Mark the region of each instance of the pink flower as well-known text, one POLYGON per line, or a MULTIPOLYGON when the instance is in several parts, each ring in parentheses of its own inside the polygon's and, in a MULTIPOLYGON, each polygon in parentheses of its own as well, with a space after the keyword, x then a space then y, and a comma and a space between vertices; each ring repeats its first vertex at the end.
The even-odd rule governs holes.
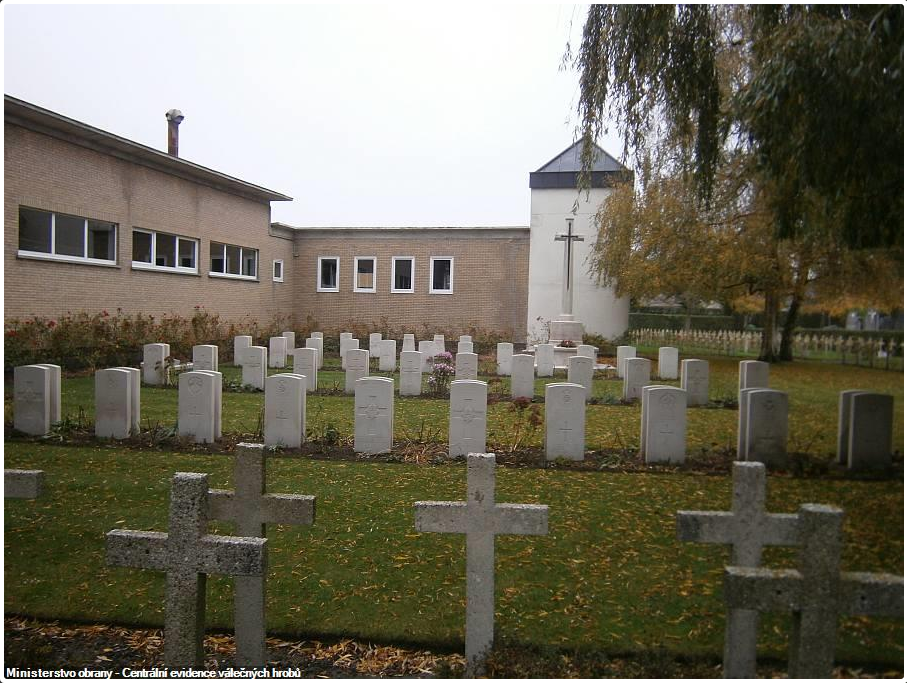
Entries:
POLYGON ((102 313, 102 317, 108 317, 109 315, 108 311, 107 310, 103 310, 102 313))

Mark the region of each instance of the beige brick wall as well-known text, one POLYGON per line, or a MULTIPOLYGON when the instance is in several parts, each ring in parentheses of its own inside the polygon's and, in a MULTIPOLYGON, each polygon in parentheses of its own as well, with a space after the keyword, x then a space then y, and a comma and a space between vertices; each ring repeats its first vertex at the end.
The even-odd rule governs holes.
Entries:
POLYGON ((376 331, 385 329, 411 331, 420 339, 433 332, 464 333, 471 327, 498 332, 516 340, 525 338, 528 277, 529 229, 456 229, 440 228, 395 230, 381 229, 302 229, 297 237, 299 257, 294 260, 295 313, 299 316, 311 315, 324 329, 338 329, 353 324, 364 325, 376 331), (415 293, 391 293, 391 265, 393 256, 411 256, 415 258, 415 293), (453 294, 429 294, 430 257, 453 257, 453 294), (358 257, 377 257, 377 291, 373 293, 353 292, 354 257, 358 257), (336 256, 340 258, 339 292, 317 292, 317 265, 319 256, 336 256))
POLYGON ((265 321, 278 312, 290 312, 293 307, 293 241, 269 235, 270 204, 252 201, 7 123, 5 127, 4 293, 5 317, 55 316, 68 311, 116 311, 190 315, 197 304, 229 321, 252 317, 265 321), (116 268, 18 258, 18 209, 22 205, 118 223, 116 268), (198 275, 131 270, 133 226, 199 239, 198 275), (259 278, 257 282, 208 277, 210 241, 221 242, 259 249, 259 278), (271 270, 274 258, 284 258, 286 269, 284 283, 272 283, 271 270))

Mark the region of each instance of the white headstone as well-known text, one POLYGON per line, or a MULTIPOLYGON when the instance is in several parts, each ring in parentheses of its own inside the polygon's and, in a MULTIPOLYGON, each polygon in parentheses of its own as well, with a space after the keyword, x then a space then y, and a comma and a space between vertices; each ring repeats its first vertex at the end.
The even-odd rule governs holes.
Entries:
POLYGON ((644 358, 628 357, 624 362, 624 372, 623 395, 623 400, 632 400, 641 398, 642 388, 650 383, 651 367, 651 362, 644 358))
POLYGON ((509 376, 512 371, 513 344, 508 342, 497 343, 496 360, 497 358, 497 374, 501 376, 509 376))
POLYGON ((218 440, 222 437, 222 400, 223 388, 222 373, 215 371, 200 370, 200 373, 211 375, 214 379, 215 403, 214 401, 215 413, 215 439, 218 440))
MULTIPOLYGON (((317 352, 317 368, 319 369, 323 368, 324 355, 323 348, 323 338, 319 337, 311 337, 306 339, 306 343, 305 344, 306 348, 314 348, 317 352)), ((355 346, 358 347, 358 340, 355 346)))
POLYGON ((553 377, 555 364, 554 345, 550 344, 537 344, 535 352, 536 373, 538 377, 553 377))
POLYGON ((162 386, 168 383, 169 376, 166 365, 166 360, 170 355, 170 348, 169 344, 161 343, 152 343, 143 346, 143 380, 145 384, 153 386, 162 386))
POLYGON ((460 335, 458 341, 461 343, 465 342, 472 343, 473 341, 471 335, 460 335))
POLYGON ((658 377, 661 379, 678 379, 678 361, 679 357, 677 348, 673 347, 660 347, 658 354, 658 377))
POLYGON ((570 460, 583 460, 585 447, 586 387, 575 383, 548 383, 545 389, 545 430, 546 460, 554 460, 561 457, 570 460))
POLYGON ((46 368, 50 371, 49 386, 49 401, 50 421, 51 425, 61 421, 62 417, 62 404, 61 400, 62 378, 62 369, 60 365, 52 364, 39 363, 35 366, 46 368))
POLYGON ((751 360, 739 362, 738 381, 738 390, 753 388, 767 388, 769 385, 769 363, 751 360))
POLYGON ((866 390, 860 389, 854 390, 844 390, 839 393, 838 412, 838 429, 837 452, 836 460, 838 464, 846 465, 848 460, 848 453, 850 434, 850 414, 852 399, 854 395, 862 393, 871 393, 866 390))
POLYGON ((379 371, 390 372, 396 371, 396 340, 392 339, 380 340, 379 347, 379 371))
POLYGON ((394 381, 390 378, 372 377, 364 377, 355 381, 354 451, 358 453, 369 453, 374 454, 388 452, 393 448, 394 381))
POLYGON ((239 335, 234 337, 234 347, 233 364, 236 366, 240 366, 245 355, 245 350, 252 346, 252 337, 248 335, 239 335))
POLYGON ((512 356, 511 375, 511 395, 514 399, 522 397, 532 399, 534 395, 534 360, 533 356, 526 354, 516 354, 512 356))
POLYGON ((415 343, 415 338, 414 334, 405 333, 403 337, 403 342, 402 351, 409 351, 411 352, 416 350, 415 343))
MULTIPOLYGON (((269 376, 266 380, 265 390, 264 438, 265 446, 282 446, 292 448, 299 448, 305 439, 306 385, 306 377, 298 374, 281 373, 269 376)), ((305 349, 311 352, 314 349, 305 349)))
POLYGON ((848 457, 847 462, 848 470, 886 470, 892 465, 892 435, 894 399, 891 395, 867 392, 853 395, 850 402, 849 429, 847 453, 848 457))
POLYGON ((470 380, 454 380, 450 387, 449 457, 465 456, 470 453, 484 453, 486 441, 487 403, 487 386, 485 382, 470 380))
POLYGON ((788 417, 788 395, 784 392, 767 389, 751 389, 740 392, 745 397, 740 408, 745 408, 746 424, 744 435, 744 450, 747 461, 763 462, 768 466, 785 466, 787 457, 788 417))
POLYGON ((455 371, 455 380, 477 380, 478 372, 478 355, 474 353, 466 352, 456 354, 455 371))
POLYGON ((457 353, 473 353, 473 343, 470 341, 458 341, 457 353))
POLYGON ((339 337, 340 341, 351 339, 355 338, 354 337, 353 333, 349 332, 341 332, 339 337))
POLYGON ((625 346, 617 346, 616 362, 617 366, 617 375, 619 378, 623 378, 625 374, 625 363, 628 358, 636 357, 636 348, 632 346, 625 346))
POLYGON ((369 336, 369 349, 368 349, 370 357, 378 357, 379 345, 382 339, 382 333, 370 333, 369 336))
POLYGON ((141 423, 141 400, 140 396, 141 386, 141 372, 139 369, 130 367, 117 367, 118 370, 125 370, 130 376, 131 395, 130 406, 132 430, 136 433, 140 433, 141 423))
POLYGON ((216 376, 220 374, 208 371, 192 371, 181 373, 179 377, 178 412, 178 435, 192 437, 196 443, 212 443, 218 439, 216 417, 219 410, 216 404, 218 396, 216 384, 218 380, 216 376))
POLYGON ((433 334, 433 340, 437 346, 436 345, 437 353, 439 353, 446 351, 445 340, 445 336, 442 334, 433 334))
POLYGON ((17 366, 14 370, 14 429, 29 435, 43 436, 50 432, 51 398, 50 399, 51 369, 38 365, 17 366))
POLYGON ((318 369, 317 365, 318 359, 318 353, 317 348, 296 348, 293 353, 293 374, 301 375, 306 377, 307 392, 313 392, 317 390, 317 385, 318 369))
POLYGON ((271 337, 269 341, 269 360, 268 367, 273 368, 285 368, 287 361, 287 339, 281 335, 277 337, 271 337))
POLYGON ((346 371, 347 365, 346 354, 348 350, 359 349, 359 340, 354 338, 341 340, 340 346, 341 364, 341 368, 346 371))
POLYGON ((322 339, 323 341, 324 336, 323 332, 317 331, 313 331, 310 335, 311 338, 315 338, 322 339))
POLYGON ((685 462, 686 446, 686 394, 682 389, 666 386, 651 385, 642 388, 641 433, 640 437, 641 453, 647 463, 681 463, 685 462))
POLYGON ((218 347, 215 345, 195 345, 192 349, 192 356, 193 370, 207 370, 218 371, 218 347))
POLYGON ((586 394, 586 400, 591 399, 593 388, 594 360, 587 356, 576 355, 568 358, 568 382, 581 385, 585 388, 586 394))
POLYGON ((345 379, 345 393, 351 394, 355 393, 357 380, 367 376, 369 371, 369 354, 368 350, 362 349, 349 349, 346 355, 347 365, 345 379))
POLYGON ((285 331, 281 333, 283 337, 285 337, 287 341, 286 346, 288 354, 292 352, 296 348, 296 335, 294 331, 285 331))
POLYGON ((687 392, 687 407, 709 404, 709 367, 707 361, 696 359, 686 359, 680 362, 681 370, 681 388, 687 392))
POLYGON ((264 390, 267 370, 267 348, 260 346, 251 346, 244 351, 242 366, 242 384, 251 386, 256 389, 264 390))
POLYGON ((97 437, 102 438, 124 439, 129 437, 133 427, 133 412, 132 408, 133 386, 132 374, 127 371, 113 368, 98 370, 95 374, 95 433, 97 437))
POLYGON ((577 346, 577 355, 591 358, 595 361, 597 357, 597 347, 591 345, 581 344, 577 346))
POLYGON ((401 396, 417 396, 421 394, 422 376, 423 361, 422 360, 422 353, 415 351, 402 351, 400 359, 400 383, 399 392, 401 396))
POLYGON ((432 359, 436 352, 436 347, 433 341, 423 341, 418 342, 418 351, 422 354, 423 368, 424 372, 430 373, 432 369, 432 359))

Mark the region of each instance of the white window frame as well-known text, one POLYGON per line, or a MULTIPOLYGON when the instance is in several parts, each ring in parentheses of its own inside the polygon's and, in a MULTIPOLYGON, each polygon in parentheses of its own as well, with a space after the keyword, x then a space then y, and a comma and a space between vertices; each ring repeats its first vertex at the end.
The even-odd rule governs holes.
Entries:
POLYGON ((416 259, 412 256, 394 256, 392 259, 391 280, 390 285, 391 289, 391 293, 415 293, 416 271, 416 259), (407 289, 399 289, 395 288, 396 278, 396 262, 406 260, 411 261, 411 287, 407 289))
POLYGON ((243 247, 239 245, 218 242, 211 240, 208 251, 209 269, 209 277, 250 281, 258 281, 258 275, 260 268, 259 250, 248 247, 243 247), (223 248, 222 259, 226 269, 226 247, 230 246, 240 249, 240 255, 239 260, 241 271, 244 258, 244 252, 248 251, 256 253, 255 264, 256 275, 253 276, 223 272, 219 272, 210 270, 210 246, 220 244, 223 248))
POLYGON ((353 291, 361 293, 377 293, 377 257, 368 256, 366 257, 354 257, 353 282, 353 291), (371 261, 373 270, 373 280, 372 287, 368 288, 363 288, 358 286, 358 268, 360 261, 371 261))
POLYGON ((429 282, 429 293, 434 294, 443 294, 452 295, 454 290, 454 257, 450 256, 444 256, 440 257, 430 257, 429 282), (436 261, 450 261, 450 289, 434 289, 434 265, 436 261))
POLYGON ((283 283, 284 281, 284 268, 285 268, 283 259, 274 259, 272 262, 272 279, 274 282, 283 283), (275 269, 279 263, 280 269, 280 274, 279 276, 275 273, 275 269))
POLYGON ((198 275, 199 251, 199 240, 161 231, 157 231, 145 228, 133 228, 133 235, 137 232, 151 235, 152 241, 151 250, 152 262, 148 263, 143 261, 131 261, 131 268, 134 270, 144 270, 169 273, 175 273, 191 275, 198 275), (193 243, 195 248, 195 268, 189 268, 177 265, 171 266, 162 266, 157 264, 157 238, 158 234, 176 237, 175 250, 176 248, 175 257, 178 264, 179 258, 179 252, 180 240, 193 243))
POLYGON ((340 292, 340 260, 339 256, 318 256, 317 260, 316 279, 316 292, 340 292), (331 288, 329 287, 322 287, 321 283, 322 265, 323 261, 327 261, 333 259, 336 263, 336 269, 335 286, 331 288))
MULTIPOLYGON (((114 225, 113 238, 113 259, 98 259, 85 256, 78 256, 59 254, 54 253, 56 246, 56 220, 57 212, 27 206, 23 207, 51 215, 51 233, 50 252, 39 252, 28 250, 17 250, 17 256, 23 258, 102 266, 117 267, 119 224, 109 221, 100 221, 114 225)), ((88 221, 101 219, 93 219, 71 214, 62 214, 71 217, 83 220, 83 253, 88 254, 88 221)))

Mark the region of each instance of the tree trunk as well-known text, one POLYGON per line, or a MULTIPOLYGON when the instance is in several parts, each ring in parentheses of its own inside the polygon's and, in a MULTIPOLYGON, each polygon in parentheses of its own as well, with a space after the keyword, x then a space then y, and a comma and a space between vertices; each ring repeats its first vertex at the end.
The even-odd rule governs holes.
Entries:
POLYGON ((801 301, 801 297, 799 293, 795 293, 792 297, 790 305, 782 327, 779 356, 781 361, 793 361, 792 338, 795 329, 801 301))
POLYGON ((777 292, 771 291, 765 293, 762 339, 760 351, 759 360, 771 363, 780 360, 774 346, 774 339, 777 319, 778 303, 779 298, 777 292))

